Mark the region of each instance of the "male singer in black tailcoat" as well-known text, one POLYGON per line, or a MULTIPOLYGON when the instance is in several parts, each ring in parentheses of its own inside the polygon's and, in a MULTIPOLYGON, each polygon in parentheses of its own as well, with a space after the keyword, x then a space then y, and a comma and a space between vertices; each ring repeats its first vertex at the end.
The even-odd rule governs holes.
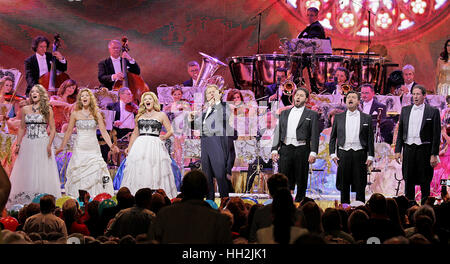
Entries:
POLYGON ((318 113, 305 107, 305 104, 309 97, 309 91, 302 87, 300 87, 295 90, 293 97, 293 107, 281 112, 277 126, 274 135, 272 149, 272 160, 279 163, 279 172, 284 174, 288 177, 290 190, 293 192, 297 184, 297 193, 295 198, 295 202, 299 202, 305 197, 308 179, 309 165, 315 162, 318 151, 319 139, 319 117, 318 113))
POLYGON ((367 170, 372 164, 374 156, 374 135, 371 116, 361 112, 358 109, 360 99, 360 95, 354 91, 349 91, 346 96, 345 101, 347 108, 345 112, 335 115, 330 138, 329 149, 330 157, 338 166, 336 177, 336 187, 341 193, 341 203, 345 203, 350 204, 350 191, 356 192, 356 200, 365 202, 365 188, 367 184, 367 170))
POLYGON ((201 163, 202 171, 207 175, 208 185, 208 193, 206 198, 209 200, 214 200, 215 196, 214 182, 213 179, 216 179, 221 199, 229 196, 229 192, 232 191, 231 178, 232 169, 235 159, 235 153, 233 141, 235 134, 234 129, 230 126, 228 121, 231 112, 228 106, 220 100, 221 94, 217 85, 207 85, 204 96, 206 109, 197 117, 194 111, 189 114, 188 120, 195 129, 201 129, 201 163))
POLYGON ((424 103, 426 95, 426 90, 422 85, 417 85, 412 88, 413 105, 406 106, 402 108, 399 120, 398 134, 395 149, 395 157, 398 163, 402 162, 402 171, 405 182, 405 196, 411 200, 415 200, 415 185, 420 185, 421 189, 421 196, 422 204, 427 199, 430 194, 430 185, 434 172, 434 168, 439 162, 438 156, 439 152, 441 127, 439 110, 424 103), (401 153, 403 149, 403 158, 401 153))

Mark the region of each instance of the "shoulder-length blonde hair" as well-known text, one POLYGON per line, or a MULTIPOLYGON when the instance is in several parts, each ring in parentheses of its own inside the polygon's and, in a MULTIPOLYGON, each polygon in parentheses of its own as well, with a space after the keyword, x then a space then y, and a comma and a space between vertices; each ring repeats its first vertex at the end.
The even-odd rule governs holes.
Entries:
MULTIPOLYGON (((39 104, 41 114, 42 114, 47 122, 48 122, 50 113, 50 110, 49 99, 47 91, 42 85, 38 84, 36 85, 34 85, 31 90, 35 88, 37 89, 40 97, 39 104)), ((31 99, 30 98, 30 102, 33 103, 31 99)))
POLYGON ((154 92, 144 92, 146 93, 142 94, 139 106, 138 114, 137 114, 135 119, 136 123, 140 117, 141 116, 145 113, 146 109, 144 103, 144 98, 148 95, 150 95, 154 101, 153 108, 155 111, 159 112, 161 111, 161 107, 157 96, 154 92))
POLYGON ((98 124, 98 120, 97 113, 101 112, 98 106, 97 101, 94 95, 90 89, 86 87, 81 87, 77 95, 77 97, 75 109, 76 110, 78 111, 83 109, 83 105, 81 101, 81 95, 83 92, 87 92, 88 93, 90 98, 89 105, 88 107, 91 114, 94 118, 94 119, 98 124))

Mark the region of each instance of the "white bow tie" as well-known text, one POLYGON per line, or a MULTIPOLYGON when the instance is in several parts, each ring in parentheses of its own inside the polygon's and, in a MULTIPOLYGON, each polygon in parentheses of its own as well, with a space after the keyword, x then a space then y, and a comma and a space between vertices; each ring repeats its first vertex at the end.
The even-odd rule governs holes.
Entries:
POLYGON ((413 110, 422 110, 423 109, 425 105, 423 104, 419 105, 421 106, 413 105, 413 110))

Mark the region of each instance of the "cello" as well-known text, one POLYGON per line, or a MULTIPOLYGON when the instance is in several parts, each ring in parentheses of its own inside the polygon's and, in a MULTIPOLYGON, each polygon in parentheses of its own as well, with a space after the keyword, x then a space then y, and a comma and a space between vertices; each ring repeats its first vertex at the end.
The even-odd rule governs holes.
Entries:
MULTIPOLYGON (((51 95, 57 94, 56 93, 56 88, 60 86, 65 80, 70 79, 69 75, 64 72, 57 74, 56 69, 56 57, 52 56, 51 68, 50 71, 43 75, 39 78, 39 84, 43 85, 49 93, 51 95)), ((57 32, 54 37, 53 47, 52 49, 52 53, 58 50, 58 49, 60 45, 60 36, 57 32)))
MULTIPOLYGON (((117 91, 123 87, 128 87, 133 94, 133 98, 135 103, 139 104, 140 98, 142 94, 149 91, 149 87, 142 78, 138 75, 127 71, 127 60, 122 57, 122 73, 124 73, 124 77, 123 80, 117 80, 114 84, 112 90, 117 91)), ((128 39, 125 35, 122 39, 122 52, 127 52, 130 50, 128 46, 128 39)))

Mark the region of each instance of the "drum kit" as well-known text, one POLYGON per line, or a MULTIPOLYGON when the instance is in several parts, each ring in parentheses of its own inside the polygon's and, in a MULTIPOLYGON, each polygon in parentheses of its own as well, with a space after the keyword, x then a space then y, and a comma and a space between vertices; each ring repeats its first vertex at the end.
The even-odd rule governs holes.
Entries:
POLYGON ((364 83, 369 83, 373 85, 376 93, 382 93, 387 77, 385 73, 386 69, 390 65, 386 59, 378 54, 372 53, 367 53, 353 52, 349 49, 339 48, 334 48, 331 53, 306 53, 286 52, 286 54, 258 54, 251 56, 236 56, 228 58, 229 68, 236 88, 241 89, 249 89, 253 91, 257 99, 265 97, 264 91, 266 86, 272 85, 277 83, 276 74, 279 69, 285 69, 292 77, 294 82, 298 85, 307 86, 311 91, 318 94, 325 93, 325 82, 334 82, 334 73, 338 67, 343 67, 349 70, 350 74, 350 84, 354 90, 358 90, 359 86, 364 83))

